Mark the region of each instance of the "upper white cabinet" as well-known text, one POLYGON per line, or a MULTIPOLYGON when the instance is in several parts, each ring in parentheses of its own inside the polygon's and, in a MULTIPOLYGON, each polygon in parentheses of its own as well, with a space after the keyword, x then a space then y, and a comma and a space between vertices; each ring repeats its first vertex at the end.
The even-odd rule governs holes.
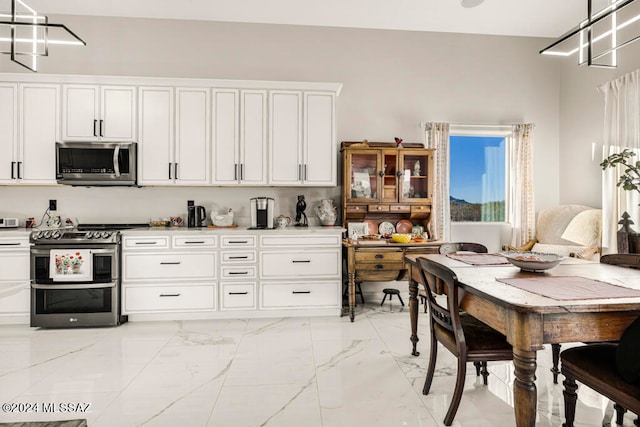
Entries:
POLYGON ((212 92, 212 135, 213 159, 212 184, 217 185, 263 185, 267 183, 267 92, 262 90, 215 89, 212 92))
POLYGON ((276 185, 335 186, 337 181, 337 153, 335 115, 335 94, 330 92, 277 91, 270 91, 270 139, 269 184, 276 185))
POLYGON ((209 91, 205 88, 180 88, 174 89, 170 87, 140 87, 139 92, 139 166, 140 170, 138 182, 142 185, 208 185, 210 180, 209 115, 209 91))
POLYGON ((41 184, 55 184, 55 143, 59 136, 59 116, 60 86, 53 84, 23 83, 21 84, 0 84, 0 150, 5 154, 0 162, 0 183, 7 184, 18 183, 41 184))
POLYGON ((176 88, 176 117, 175 168, 174 179, 177 184, 192 185, 207 185, 210 180, 210 118, 209 89, 203 88, 176 88))
POLYGON ((17 134, 18 124, 18 84, 4 83, 0 85, 0 150, 3 154, 0 164, 0 183, 6 184, 15 182, 17 178, 18 146, 17 134))
POLYGON ((53 84, 44 84, 26 83, 19 85, 19 118, 18 151, 16 175, 19 182, 34 184, 55 184, 55 142, 59 139, 60 109, 60 86, 53 84))
POLYGON ((161 185, 173 183, 175 174, 176 165, 174 159, 174 125, 175 113, 174 90, 169 87, 141 87, 138 94, 139 104, 139 117, 138 154, 139 161, 138 178, 138 183, 142 185, 161 185))
POLYGON ((136 131, 136 88, 132 86, 83 85, 69 84, 63 86, 63 141, 135 141, 137 136, 136 131))

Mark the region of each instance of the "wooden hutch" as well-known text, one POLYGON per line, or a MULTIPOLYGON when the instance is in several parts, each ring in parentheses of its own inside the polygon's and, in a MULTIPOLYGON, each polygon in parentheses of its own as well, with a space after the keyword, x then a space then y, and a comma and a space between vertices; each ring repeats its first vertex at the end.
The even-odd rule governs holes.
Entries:
MULTIPOLYGON (((342 226, 348 230, 349 223, 366 221, 375 228, 378 223, 389 222, 395 226, 400 220, 408 220, 414 225, 421 225, 429 237, 429 224, 432 207, 434 150, 423 148, 422 144, 412 143, 404 143, 398 148, 395 143, 357 142, 341 142, 343 176, 342 203, 342 226)), ((367 281, 389 281, 402 279, 407 271, 404 259, 405 252, 436 253, 440 242, 429 241, 403 244, 393 243, 386 239, 352 242, 347 235, 344 244, 344 255, 346 259, 349 284, 349 305, 351 320, 354 320, 355 294, 355 283, 367 281)), ((416 301, 416 295, 410 295, 410 304, 416 301)))

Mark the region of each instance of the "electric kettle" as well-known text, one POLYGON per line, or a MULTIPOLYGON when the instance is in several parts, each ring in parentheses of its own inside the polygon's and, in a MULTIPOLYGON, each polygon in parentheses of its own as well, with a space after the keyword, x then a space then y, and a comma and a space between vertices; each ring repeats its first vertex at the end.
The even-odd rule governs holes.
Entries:
POLYGON ((200 205, 195 206, 196 221, 195 226, 198 227, 206 227, 206 221, 207 217, 206 215, 206 211, 204 207, 200 205))

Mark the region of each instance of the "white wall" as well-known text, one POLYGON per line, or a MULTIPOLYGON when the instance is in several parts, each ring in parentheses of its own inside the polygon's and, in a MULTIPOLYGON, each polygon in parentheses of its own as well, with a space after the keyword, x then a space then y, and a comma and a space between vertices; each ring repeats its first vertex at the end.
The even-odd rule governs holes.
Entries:
MULTIPOLYGON (((548 43, 546 39, 377 30, 161 20, 55 16, 50 21, 65 24, 88 42, 86 47, 52 47, 49 57, 41 60, 40 73, 315 81, 340 82, 345 85, 337 100, 338 140, 392 141, 397 136, 408 142, 424 142, 419 122, 429 120, 476 124, 480 123, 503 124, 521 122, 536 123, 534 156, 537 210, 559 202, 559 172, 560 96, 559 59, 540 56, 537 52, 548 43)), ((248 198, 258 195, 274 195, 279 205, 278 213, 291 213, 296 194, 305 194, 309 202, 327 197, 339 200, 339 189, 281 189, 167 188, 123 189, 104 188, 89 190, 80 188, 10 187, 0 187, 0 216, 40 216, 47 206, 47 199, 58 198, 61 212, 88 220, 141 220, 184 212, 187 198, 208 206, 218 203, 240 211, 248 206, 248 198)), ((0 59, 0 72, 23 72, 5 57, 0 59)))

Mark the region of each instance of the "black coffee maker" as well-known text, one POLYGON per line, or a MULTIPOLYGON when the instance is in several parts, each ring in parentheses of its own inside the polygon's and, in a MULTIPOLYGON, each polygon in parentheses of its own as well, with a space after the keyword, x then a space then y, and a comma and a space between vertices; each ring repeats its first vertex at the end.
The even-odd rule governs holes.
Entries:
POLYGON ((206 211, 204 207, 199 205, 195 205, 193 200, 189 200, 187 204, 188 213, 187 218, 187 226, 191 228, 198 227, 202 227, 206 226, 206 211))

